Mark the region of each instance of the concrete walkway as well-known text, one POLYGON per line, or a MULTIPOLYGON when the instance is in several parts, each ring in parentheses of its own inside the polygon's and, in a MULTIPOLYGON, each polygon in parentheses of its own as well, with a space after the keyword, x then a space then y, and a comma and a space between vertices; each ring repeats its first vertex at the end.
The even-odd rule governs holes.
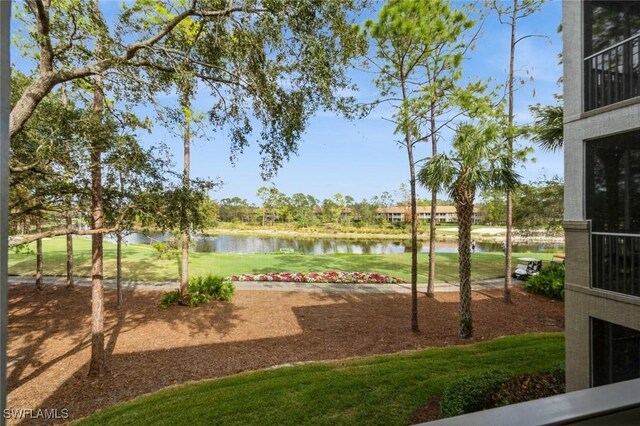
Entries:
MULTIPOLYGON (((396 284, 354 284, 306 283, 274 282, 260 282, 251 281, 247 282, 233 282, 238 291, 279 291, 302 292, 347 293, 411 293, 411 287, 410 283, 396 284)), ((123 280, 122 287, 128 290, 155 290, 168 291, 178 288, 178 282, 155 282, 123 280)), ((504 278, 498 278, 472 282, 472 290, 498 289, 503 288, 504 278)), ((459 283, 451 283, 437 282, 435 286, 435 292, 459 292, 459 283)), ((8 276, 8 284, 34 284, 36 278, 32 276, 8 276)), ((44 285, 66 285, 66 277, 44 276, 44 285)), ((76 277, 75 284, 79 286, 91 286, 91 279, 76 277)), ((104 279, 105 288, 116 288, 116 282, 112 279, 104 279)), ((427 284, 418 284, 418 291, 426 294, 427 284)), ((522 282, 513 280, 516 285, 522 282)))

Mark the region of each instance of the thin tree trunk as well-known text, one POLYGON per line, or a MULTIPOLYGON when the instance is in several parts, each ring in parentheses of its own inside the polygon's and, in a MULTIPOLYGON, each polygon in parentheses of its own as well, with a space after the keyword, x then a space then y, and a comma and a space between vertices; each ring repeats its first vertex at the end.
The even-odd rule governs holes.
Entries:
MULTIPOLYGON (((74 289, 74 263, 73 240, 73 234, 67 234, 66 237, 66 289, 74 289)), ((70 229, 72 225, 71 208, 71 202, 69 196, 66 205, 67 203, 67 210, 65 216, 65 221, 67 229, 70 229)))
MULTIPOLYGON (((412 148, 411 135, 408 126, 408 120, 407 116, 408 112, 404 109, 405 119, 405 144, 407 149, 409 165, 410 177, 411 216, 411 308, 411 329, 414 333, 419 331, 418 316, 417 283, 417 271, 418 265, 417 256, 418 250, 417 227, 417 211, 416 186, 415 165, 412 148)), ((406 102, 407 98, 404 78, 401 79, 403 102, 406 102)))
MULTIPOLYGON (((189 250, 190 241, 189 238, 189 228, 188 217, 184 216, 182 222, 182 242, 181 265, 181 272, 180 295, 183 300, 187 297, 188 289, 188 281, 189 277, 188 272, 189 250)), ((186 194, 190 189, 190 185, 189 181, 190 177, 190 119, 189 114, 185 112, 185 125, 183 138, 184 152, 183 179, 183 188, 186 194)), ((183 100, 183 108, 187 108, 190 106, 185 93, 185 100, 183 100)), ((186 208, 183 208, 183 215, 187 212, 186 208)))
POLYGON ((458 217, 458 239, 460 294, 460 316, 459 335, 463 338, 471 338, 473 333, 473 324, 471 306, 472 301, 471 288, 471 255, 470 251, 471 237, 471 229, 473 214, 473 194, 464 188, 459 190, 456 196, 456 209, 458 217))
MULTIPOLYGON (((429 271, 427 291, 427 297, 434 297, 436 258, 436 220, 437 198, 437 192, 433 191, 431 195, 430 220, 429 243, 429 271)), ((435 106, 432 101, 430 111, 430 127, 432 147, 432 157, 436 157, 437 153, 436 122, 435 119, 435 106)))
MULTIPOLYGON (((74 289, 74 263, 73 242, 73 238, 72 234, 66 234, 66 289, 74 289)), ((65 214, 65 224, 67 229, 72 228, 72 197, 69 195, 65 197, 65 205, 66 209, 65 214)), ((66 84, 63 83, 61 87, 62 102, 65 108, 68 107, 68 100, 66 90, 66 84)), ((69 144, 66 140, 66 147, 67 153, 69 156, 69 144)), ((67 175, 71 171, 67 169, 67 175)))
MULTIPOLYGON (((514 62, 515 56, 517 13, 518 7, 518 0, 513 0, 513 10, 511 20, 511 32, 510 55, 509 71, 508 90, 508 152, 509 160, 508 158, 509 167, 513 168, 513 149, 514 139, 513 135, 514 105, 513 93, 514 87, 514 62)), ((505 245, 504 292, 503 299, 505 303, 511 303, 511 273, 512 263, 511 259, 512 255, 512 219, 513 215, 512 200, 512 192, 507 190, 506 199, 506 234, 505 245)))
POLYGON ((122 276, 122 234, 119 230, 116 234, 117 244, 116 272, 117 301, 117 308, 121 309, 123 305, 123 298, 121 286, 122 276))
MULTIPOLYGON (((44 286, 43 285, 43 260, 42 239, 38 239, 36 243, 36 275, 35 284, 37 290, 42 290, 44 286)), ((41 219, 37 219, 36 228, 36 232, 39 233, 41 232, 41 219)))
MULTIPOLYGON (((106 369, 104 333, 103 255, 103 236, 100 232, 92 236, 92 266, 91 270, 92 282, 92 330, 91 357, 89 369, 89 376, 96 377, 103 375, 106 369)), ((92 135, 90 147, 91 194, 92 204, 92 229, 101 229, 104 225, 104 216, 102 194, 102 187, 101 142, 99 137, 92 135)), ((93 105, 94 126, 101 127, 104 107, 104 101, 102 89, 103 79, 101 75, 95 75, 94 80, 93 105)), ((100 14, 98 0, 93 0, 94 14, 100 14)), ((97 50, 101 51, 105 48, 99 40, 97 50)))

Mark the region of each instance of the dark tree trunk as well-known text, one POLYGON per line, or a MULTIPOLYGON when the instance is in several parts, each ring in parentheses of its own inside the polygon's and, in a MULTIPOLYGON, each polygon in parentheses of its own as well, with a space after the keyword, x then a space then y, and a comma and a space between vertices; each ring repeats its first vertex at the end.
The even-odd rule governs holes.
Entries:
MULTIPOLYGON (((418 316, 417 279, 417 272, 418 266, 417 255, 418 251, 417 228, 417 211, 416 188, 416 182, 415 163, 413 153, 413 148, 410 131, 407 124, 409 120, 407 116, 408 113, 405 109, 405 127, 404 132, 405 140, 404 142, 407 149, 410 175, 410 186, 411 208, 410 218, 411 222, 411 329, 414 333, 419 331, 418 316)), ((402 75, 401 82, 403 101, 406 101, 407 97, 404 77, 402 75)))
MULTIPOLYGON (((513 149, 514 139, 513 132, 514 110, 514 101, 513 97, 514 85, 514 66, 516 39, 516 29, 518 6, 518 0, 513 0, 513 8, 511 20, 510 61, 509 68, 508 91, 508 147, 507 145, 509 159, 508 161, 509 167, 513 168, 513 149)), ((505 245, 504 292, 503 299, 505 303, 511 303, 511 273, 512 263, 511 259, 512 255, 513 208, 512 203, 512 192, 507 190, 506 199, 506 234, 505 245)))
MULTIPOLYGON (((429 271, 427 291, 427 297, 434 297, 435 276, 436 260, 436 220, 437 198, 437 192, 433 191, 431 195, 430 221, 429 242, 429 271)), ((435 119, 435 106, 432 101, 430 111, 430 126, 432 149, 432 157, 436 157, 437 153, 436 122, 435 119)))
MULTIPOLYGON (((100 232, 92 236, 92 266, 91 270, 92 284, 92 330, 91 357, 89 369, 89 376, 96 377, 103 375, 106 369, 104 330, 103 257, 103 236, 100 232)), ((95 133, 91 139, 90 150, 91 193, 92 205, 92 229, 104 228, 104 216, 102 194, 101 138, 95 133)), ((94 79, 93 108, 94 125, 99 129, 102 124, 104 105, 102 75, 96 75, 94 79)), ((93 0, 94 9, 98 10, 98 0, 93 0)), ((102 46, 98 46, 99 51, 102 46)))
MULTIPOLYGON (((74 261, 73 242, 73 238, 72 234, 67 234, 66 237, 66 289, 74 289, 74 261)), ((72 225, 71 208, 71 200, 67 199, 67 209, 65 219, 67 229, 70 229, 72 225)))
POLYGON ((473 218, 473 210, 474 194, 467 188, 456 188, 456 194, 455 199, 458 218, 458 237, 460 293, 460 314, 459 335, 463 338, 471 338, 473 334, 473 326, 471 306, 472 301, 471 286, 471 255, 470 251, 472 222, 473 218))
POLYGON ((122 308, 123 304, 123 298, 121 286, 122 276, 122 234, 119 230, 116 235, 117 243, 116 273, 117 300, 117 305, 118 309, 122 308))
MULTIPOLYGON (((44 286, 43 283, 43 260, 42 239, 38 239, 36 243, 36 275, 35 284, 37 290, 42 290, 44 286)), ((41 220, 38 218, 36 226, 36 232, 39 233, 42 231, 41 224, 41 220)))
MULTIPOLYGON (((181 271, 180 294, 182 299, 185 300, 188 293, 188 286, 189 276, 188 272, 189 252, 190 239, 189 232, 189 219, 187 216, 187 209, 183 208, 182 228, 181 263, 181 271)), ((183 189, 186 195, 190 189, 190 128, 189 117, 185 113, 185 125, 183 138, 184 152, 183 179, 183 189)), ((183 101, 183 108, 189 107, 188 100, 183 101)))
MULTIPOLYGON (((73 238, 72 234, 66 234, 66 289, 73 289, 74 287, 73 254, 73 238)), ((65 214, 65 224, 67 229, 71 229, 72 225, 72 196, 68 194, 65 198, 65 205, 66 209, 65 214)), ((68 106, 68 99, 66 89, 66 84, 63 83, 61 87, 61 96, 63 105, 66 109, 68 106)), ((69 141, 66 141, 65 144, 67 157, 70 157, 69 141)), ((69 179, 73 172, 67 165, 66 169, 67 179, 69 179)))
POLYGON ((9 132, 12 137, 22 130, 26 122, 33 113, 39 102, 49 93, 56 83, 53 72, 44 72, 39 75, 31 84, 17 102, 11 111, 10 117, 9 132))

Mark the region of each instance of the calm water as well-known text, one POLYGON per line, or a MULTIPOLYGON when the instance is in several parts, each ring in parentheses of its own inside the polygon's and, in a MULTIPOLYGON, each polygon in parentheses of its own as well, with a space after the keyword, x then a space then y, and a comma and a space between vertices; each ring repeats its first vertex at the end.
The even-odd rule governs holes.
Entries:
MULTIPOLYGON (((294 251, 300 253, 317 255, 339 253, 364 254, 388 254, 410 252, 410 241, 404 240, 338 239, 304 238, 220 234, 209 236, 197 236, 192 239, 192 251, 199 252, 238 253, 269 253, 287 251, 294 251)), ((135 232, 124 239, 130 243, 151 243, 171 239, 171 234, 154 233, 145 235, 135 232)), ((531 245, 513 245, 514 252, 535 252, 547 250, 563 250, 563 245, 543 244, 535 244, 531 245)), ((445 253, 457 253, 457 242, 436 242, 436 252, 445 253)), ((501 252, 501 243, 477 243, 476 252, 501 252)), ((429 252, 428 242, 421 242, 420 252, 429 252)))

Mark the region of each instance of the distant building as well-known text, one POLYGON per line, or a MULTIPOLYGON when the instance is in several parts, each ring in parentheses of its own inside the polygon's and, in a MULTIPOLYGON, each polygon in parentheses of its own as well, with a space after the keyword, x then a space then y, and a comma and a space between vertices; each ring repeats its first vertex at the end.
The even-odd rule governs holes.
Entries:
POLYGON ((566 346, 567 390, 571 391, 640 377, 640 2, 624 1, 585 1, 563 1, 564 73, 565 228, 566 238, 566 346))
MULTIPOLYGON (((403 207, 394 206, 396 207, 377 208, 376 213, 378 219, 393 223, 400 222, 408 222, 410 219, 410 208, 402 206, 403 207)), ((454 206, 436 206, 436 223, 457 223, 457 213, 454 206)), ((417 206, 417 217, 419 221, 429 221, 431 217, 431 207, 417 206)), ((477 223, 478 214, 477 209, 474 208, 473 219, 473 223, 477 223)))

